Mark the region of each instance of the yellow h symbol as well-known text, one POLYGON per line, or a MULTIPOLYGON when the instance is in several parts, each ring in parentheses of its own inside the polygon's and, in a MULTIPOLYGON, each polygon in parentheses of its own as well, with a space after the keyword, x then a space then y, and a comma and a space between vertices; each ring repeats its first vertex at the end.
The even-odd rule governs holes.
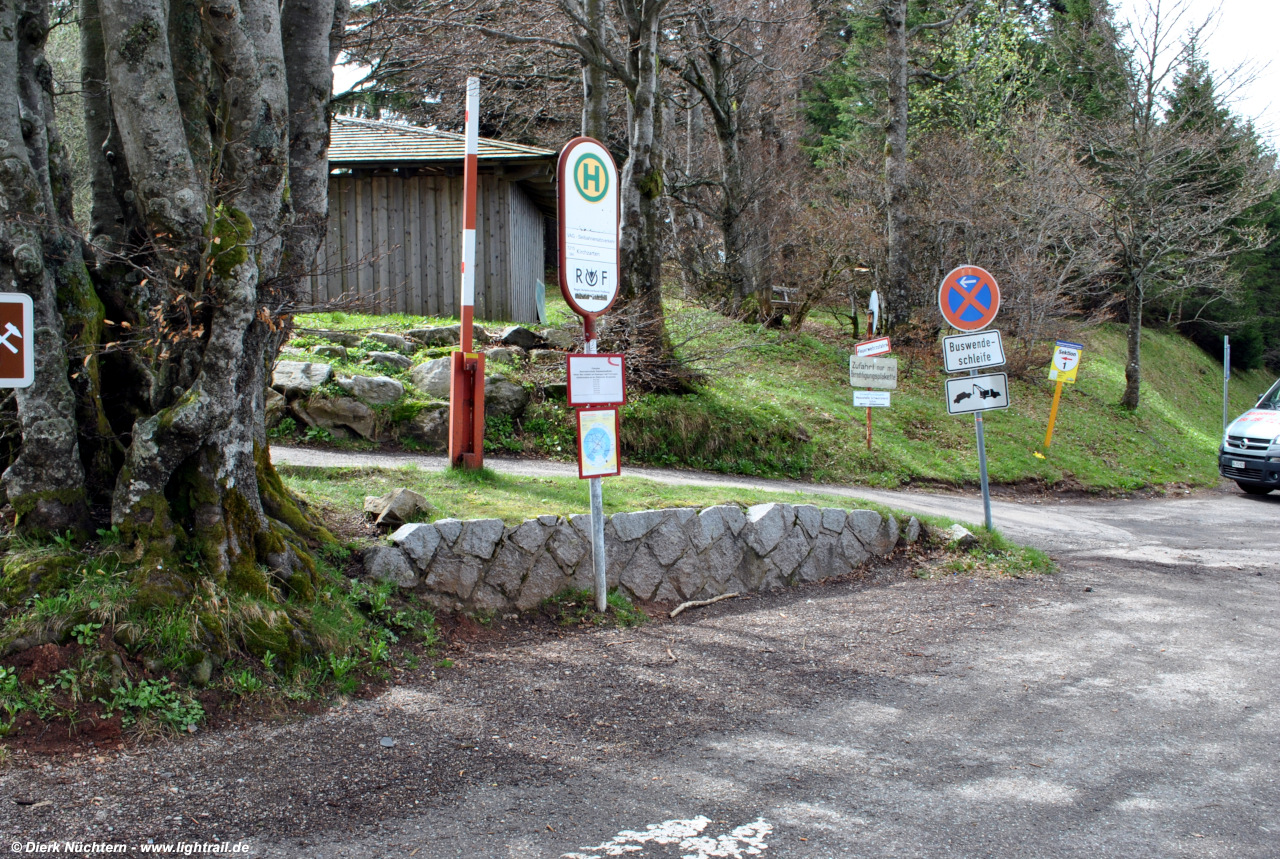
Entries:
POLYGON ((604 197, 608 190, 609 178, 602 160, 593 153, 586 153, 577 161, 575 173, 575 180, 579 191, 584 198, 590 202, 598 202, 604 197))

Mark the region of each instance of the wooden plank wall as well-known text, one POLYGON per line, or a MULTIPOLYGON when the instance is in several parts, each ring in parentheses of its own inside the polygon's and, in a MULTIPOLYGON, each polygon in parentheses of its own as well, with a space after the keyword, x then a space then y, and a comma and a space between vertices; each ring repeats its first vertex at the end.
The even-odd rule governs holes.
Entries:
MULTIPOLYGON (((330 221, 311 281, 313 303, 318 306, 357 299, 359 312, 449 316, 459 315, 462 212, 462 177, 334 174, 330 180, 330 221)), ((476 293, 477 319, 536 322, 535 284, 543 275, 544 216, 517 185, 494 176, 481 174, 478 192, 476 293)))

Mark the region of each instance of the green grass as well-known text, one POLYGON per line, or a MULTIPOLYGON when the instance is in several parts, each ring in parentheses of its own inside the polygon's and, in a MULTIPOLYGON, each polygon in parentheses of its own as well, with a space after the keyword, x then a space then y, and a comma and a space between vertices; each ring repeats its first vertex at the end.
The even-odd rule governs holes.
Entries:
POLYGON ((29 710, 41 718, 63 717, 74 724, 94 709, 106 715, 121 713, 123 727, 145 736, 186 731, 203 721, 205 712, 188 687, 211 686, 237 696, 279 701, 313 700, 355 691, 362 682, 387 678, 398 662, 433 653, 440 641, 435 615, 415 594, 401 594, 390 584, 375 585, 348 579, 330 565, 350 553, 338 545, 317 557, 316 600, 304 605, 272 589, 268 595, 254 595, 226 589, 196 569, 183 569, 199 582, 191 597, 164 607, 140 604, 133 565, 122 560, 107 532, 98 532, 105 538, 98 545, 80 548, 15 539, 7 541, 0 591, 0 646, 25 636, 80 646, 68 668, 30 683, 22 682, 15 671, 0 665, 0 738, 12 731, 19 713, 29 710), (314 644, 296 653, 273 652, 268 641, 292 642, 278 631, 291 628, 304 623, 314 644), (143 668, 156 676, 140 677, 143 668))
POLYGON ((649 617, 643 610, 637 607, 617 589, 609 591, 606 597, 607 612, 602 613, 595 610, 595 596, 591 591, 583 589, 572 589, 542 601, 541 608, 562 626, 601 626, 612 624, 622 628, 638 626, 648 621, 649 617))
MULTIPOLYGON (((336 311, 312 314, 301 314, 295 317, 297 328, 360 332, 365 331, 380 331, 401 332, 418 328, 446 326, 458 324, 459 319, 455 317, 437 317, 400 314, 375 315, 352 312, 336 311)), ((545 303, 549 325, 579 324, 580 320, 568 307, 555 284, 548 284, 545 303)), ((485 320, 477 322, 488 330, 493 331, 516 324, 535 329, 542 327, 536 324, 496 320, 485 320)))
MULTIPOLYGON (((865 444, 865 410, 853 408, 847 377, 848 356, 856 339, 818 320, 799 336, 726 320, 706 310, 668 300, 668 325, 682 353, 704 372, 698 392, 687 396, 640 395, 623 408, 621 426, 624 463, 688 467, 724 473, 894 487, 913 483, 974 486, 978 469, 973 418, 946 414, 940 345, 896 349, 901 377, 890 408, 873 410, 873 446, 865 444)), ((1043 364, 1011 380, 1011 409, 988 413, 985 420, 990 476, 995 484, 1031 483, 1105 493, 1176 484, 1211 485, 1217 482, 1216 455, 1221 423, 1221 365, 1181 336, 1152 330, 1144 331, 1141 406, 1134 412, 1117 406, 1124 387, 1125 343, 1123 327, 1109 323, 1071 334, 1086 345, 1078 384, 1066 386, 1051 448, 1042 448, 1053 391, 1043 364)), ((486 435, 487 451, 571 459, 574 454, 574 417, 564 403, 536 398, 519 422, 497 421, 486 435)), ((304 326, 395 330, 456 320, 321 314, 298 319, 304 326)), ((1236 372, 1231 389, 1231 417, 1245 411, 1275 378, 1264 371, 1236 372)), ((502 368, 510 377, 533 389, 563 376, 563 366, 502 368)), ((573 317, 554 293, 547 300, 553 322, 572 323, 573 317)), ((1041 344, 1038 355, 1047 363, 1049 344, 1041 344)))
MULTIPOLYGON (((866 450, 865 409, 853 408, 846 366, 855 338, 837 335, 789 337, 738 325, 738 338, 756 337, 763 345, 735 353, 731 364, 710 375, 700 393, 677 404, 671 398, 642 397, 623 413, 624 456, 631 461, 695 465, 713 470, 891 487, 916 482, 971 486, 977 482, 978 468, 973 419, 946 414, 940 346, 898 351, 900 381, 890 408, 873 410, 873 447, 866 450), (776 436, 785 430, 797 434, 790 447, 776 436), (679 422, 698 429, 680 440, 679 422), (750 415, 742 425, 733 422, 736 415, 750 415)), ((1124 331, 1117 325, 1104 325, 1079 334, 1086 346, 1078 384, 1066 387, 1051 449, 1042 449, 1053 390, 1045 367, 1030 370, 1026 379, 1011 378, 1011 409, 987 414, 985 422, 990 474, 995 483, 1031 482, 1099 491, 1123 491, 1175 483, 1206 485, 1217 483, 1216 450, 1221 435, 1221 365, 1181 337, 1153 331, 1144 332, 1142 401, 1132 413, 1117 406, 1124 386, 1124 331)), ((1274 378, 1262 370, 1235 374, 1232 383, 1232 417, 1248 408, 1274 378)), ((730 340, 736 335, 723 327, 717 336, 730 340)))
MULTIPOLYGON (((587 482, 571 477, 530 477, 503 475, 487 469, 477 472, 431 472, 411 466, 393 469, 371 468, 332 468, 282 465, 277 467, 287 487, 315 505, 347 513, 361 509, 365 495, 382 495, 396 487, 406 487, 425 495, 437 509, 430 518, 499 518, 511 525, 542 514, 570 515, 589 511, 587 482)), ((606 514, 675 507, 702 508, 718 504, 753 504, 775 502, 849 508, 855 506, 889 512, 884 508, 844 496, 781 491, 768 491, 729 487, 677 486, 626 476, 605 479, 604 504, 606 514)))

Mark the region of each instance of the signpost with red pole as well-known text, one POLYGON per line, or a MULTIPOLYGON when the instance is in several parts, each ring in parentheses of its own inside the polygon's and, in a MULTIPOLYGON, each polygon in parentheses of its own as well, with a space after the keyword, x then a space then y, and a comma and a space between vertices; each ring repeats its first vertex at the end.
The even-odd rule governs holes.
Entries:
POLYGON ((449 460, 452 467, 475 469, 483 468, 484 400, 484 356, 474 351, 473 341, 476 243, 479 103, 480 83, 478 78, 469 77, 467 83, 465 135, 463 254, 461 273, 461 349, 451 355, 449 436, 449 460))
MULTIPOLYGON (((583 318, 586 355, 597 354, 596 320, 610 308, 618 295, 620 266, 619 247, 620 204, 616 163, 604 145, 591 137, 577 137, 564 146, 557 165, 560 286, 566 303, 583 318)), ((607 408, 579 412, 579 475, 589 478, 596 609, 603 613, 607 608, 607 581, 605 557, 602 486, 600 475, 618 474, 617 411, 607 408), (584 420, 589 416, 591 426, 584 431, 584 420)), ((619 391, 618 402, 599 405, 621 406, 624 398, 621 356, 617 356, 617 384, 604 386, 619 391)), ((600 370, 608 370, 612 363, 599 364, 600 370)))

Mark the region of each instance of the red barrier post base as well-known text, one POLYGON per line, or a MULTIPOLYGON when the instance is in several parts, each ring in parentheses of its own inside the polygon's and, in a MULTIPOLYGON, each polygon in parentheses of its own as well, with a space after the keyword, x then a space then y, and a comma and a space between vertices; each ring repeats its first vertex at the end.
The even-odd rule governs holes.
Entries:
POLYGON ((451 466, 469 469, 483 468, 484 402, 484 355, 459 351, 451 354, 449 438, 449 459, 451 466))

